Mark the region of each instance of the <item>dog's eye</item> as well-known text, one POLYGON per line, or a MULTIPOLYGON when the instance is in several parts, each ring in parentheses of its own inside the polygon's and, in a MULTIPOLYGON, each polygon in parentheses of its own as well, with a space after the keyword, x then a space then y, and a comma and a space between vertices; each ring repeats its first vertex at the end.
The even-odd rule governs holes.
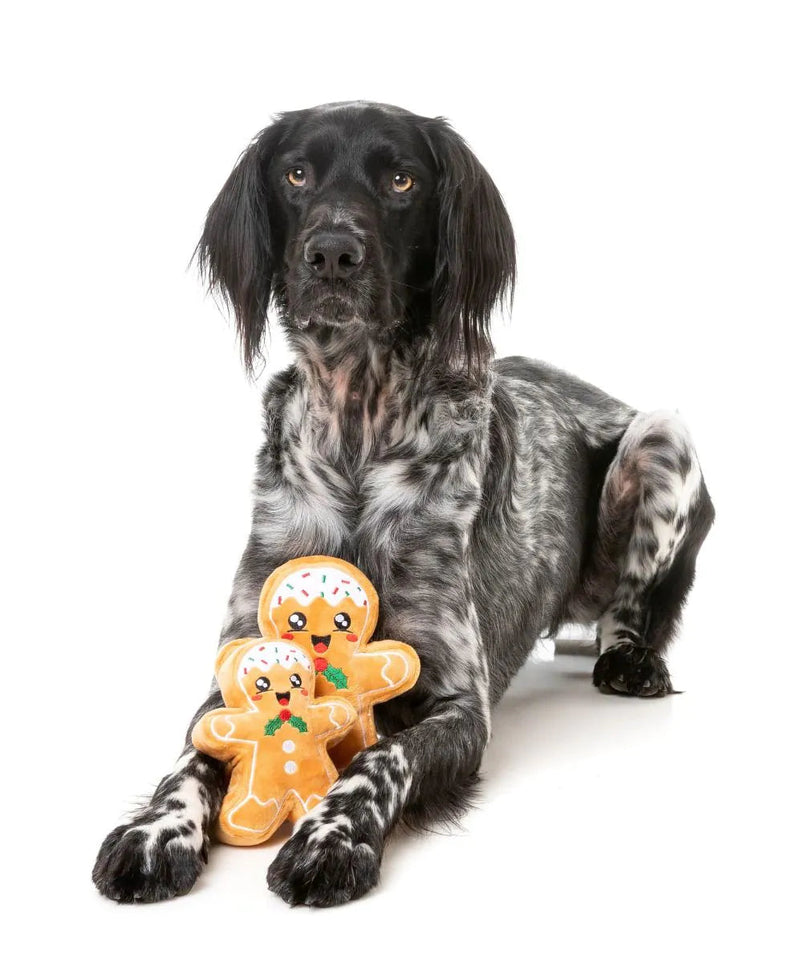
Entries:
POLYGON ((301 612, 295 612, 288 617, 288 622, 291 629, 298 631, 304 629, 307 623, 306 617, 301 612))
POLYGON ((300 166, 296 166, 287 171, 286 176, 290 184, 295 187, 303 187, 306 183, 307 177, 305 169, 300 166))
POLYGON ((334 617, 334 624, 338 630, 345 630, 349 628, 351 624, 351 620, 348 614, 344 612, 339 612, 334 617))
POLYGON ((404 171, 399 171, 392 176, 392 187, 395 192, 402 193, 408 192, 414 185, 414 181, 410 174, 404 171))
POLYGON ((270 686, 270 680, 266 677, 260 677, 255 681, 255 685, 259 692, 265 692, 269 690, 270 686))
POLYGON ((293 673, 290 677, 290 681, 291 685, 295 688, 301 687, 302 683, 301 677, 297 673, 293 673))

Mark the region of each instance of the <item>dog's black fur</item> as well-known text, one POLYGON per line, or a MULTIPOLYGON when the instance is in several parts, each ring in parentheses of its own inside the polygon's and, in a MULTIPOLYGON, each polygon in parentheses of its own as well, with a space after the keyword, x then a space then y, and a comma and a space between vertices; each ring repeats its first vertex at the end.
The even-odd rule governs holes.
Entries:
MULTIPOLYGON (((496 186, 463 141, 446 123, 380 104, 331 105, 282 115, 247 148, 209 212, 197 255, 209 281, 232 305, 248 368, 259 354, 269 307, 274 306, 298 360, 272 379, 265 394, 265 441, 258 460, 252 532, 238 571, 221 641, 257 634, 256 603, 264 578, 292 556, 339 555, 364 569, 381 596, 380 635, 414 643, 423 664, 413 691, 379 708, 383 740, 355 758, 326 799, 302 821, 270 867, 269 886, 290 903, 330 905, 360 896, 376 884, 385 838, 398 819, 421 823, 458 814, 468 802, 491 727, 491 710, 541 634, 567 620, 597 623, 600 652, 593 680, 602 691, 654 697, 673 691, 663 656, 693 579, 695 558, 714 516, 689 433, 673 412, 641 413, 562 372, 518 357, 493 362, 488 323, 493 307, 513 290, 515 268, 513 231, 496 186)), ((143 812, 106 838, 93 875, 100 891, 117 900, 153 900, 187 891, 197 876, 225 786, 223 769, 188 745, 143 812)), ((215 688, 198 715, 221 703, 215 688)))

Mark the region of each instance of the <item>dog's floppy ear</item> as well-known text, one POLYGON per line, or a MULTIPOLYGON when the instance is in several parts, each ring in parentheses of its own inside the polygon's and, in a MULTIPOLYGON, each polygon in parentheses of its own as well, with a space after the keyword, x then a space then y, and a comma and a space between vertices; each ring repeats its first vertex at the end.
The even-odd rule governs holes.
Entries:
POLYGON ((515 244, 512 226, 500 194, 491 178, 464 141, 442 117, 427 123, 423 133, 436 162, 438 173, 439 224, 433 293, 433 304, 441 347, 451 357, 460 352, 465 356, 469 369, 480 370, 491 356, 492 347, 489 328, 491 312, 495 305, 513 297, 516 269, 515 244))
POLYGON ((203 232, 195 253, 202 276, 211 291, 218 292, 233 310, 245 365, 252 372, 253 361, 259 356, 271 294, 273 270, 273 241, 267 202, 267 167, 283 133, 283 125, 280 118, 277 122, 261 131, 239 158, 233 170, 208 212, 203 232))

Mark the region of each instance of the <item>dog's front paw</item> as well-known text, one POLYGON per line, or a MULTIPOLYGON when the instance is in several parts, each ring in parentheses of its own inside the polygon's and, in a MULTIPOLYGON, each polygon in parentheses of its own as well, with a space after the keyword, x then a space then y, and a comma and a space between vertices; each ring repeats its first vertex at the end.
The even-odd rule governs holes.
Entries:
POLYGON ((163 826, 156 820, 150 823, 138 822, 117 827, 106 838, 100 848, 92 874, 92 879, 100 892, 111 899, 122 903, 158 901, 185 894, 192 888, 207 858, 207 843, 199 829, 192 821, 179 825, 163 826))
POLYGON ((627 641, 623 641, 612 646, 599 657, 594 667, 593 682, 601 691, 614 694, 645 697, 656 697, 674 692, 666 664, 659 654, 646 646, 627 641))
POLYGON ((354 839, 347 830, 336 828, 334 824, 311 815, 299 824, 295 833, 283 846, 269 868, 267 878, 269 889, 291 905, 303 904, 321 907, 339 905, 363 896, 378 883, 381 855, 372 844, 354 839))

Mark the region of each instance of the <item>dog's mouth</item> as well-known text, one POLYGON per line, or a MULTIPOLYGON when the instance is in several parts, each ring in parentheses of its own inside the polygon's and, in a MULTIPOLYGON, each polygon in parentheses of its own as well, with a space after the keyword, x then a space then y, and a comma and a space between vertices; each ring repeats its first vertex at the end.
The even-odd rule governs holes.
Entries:
POLYGON ((341 329, 358 325, 384 325, 391 314, 391 285, 378 266, 370 262, 356 278, 344 279, 319 278, 311 276, 296 262, 288 268, 282 296, 285 318, 291 325, 301 330, 317 328, 341 329))
POLYGON ((312 634, 311 637, 312 645, 315 651, 319 653, 324 653, 329 647, 331 639, 331 635, 316 635, 312 634))
POLYGON ((300 326, 306 327, 316 324, 334 327, 340 327, 351 324, 359 319, 361 313, 355 297, 347 293, 336 291, 323 291, 302 309, 295 314, 300 326))

